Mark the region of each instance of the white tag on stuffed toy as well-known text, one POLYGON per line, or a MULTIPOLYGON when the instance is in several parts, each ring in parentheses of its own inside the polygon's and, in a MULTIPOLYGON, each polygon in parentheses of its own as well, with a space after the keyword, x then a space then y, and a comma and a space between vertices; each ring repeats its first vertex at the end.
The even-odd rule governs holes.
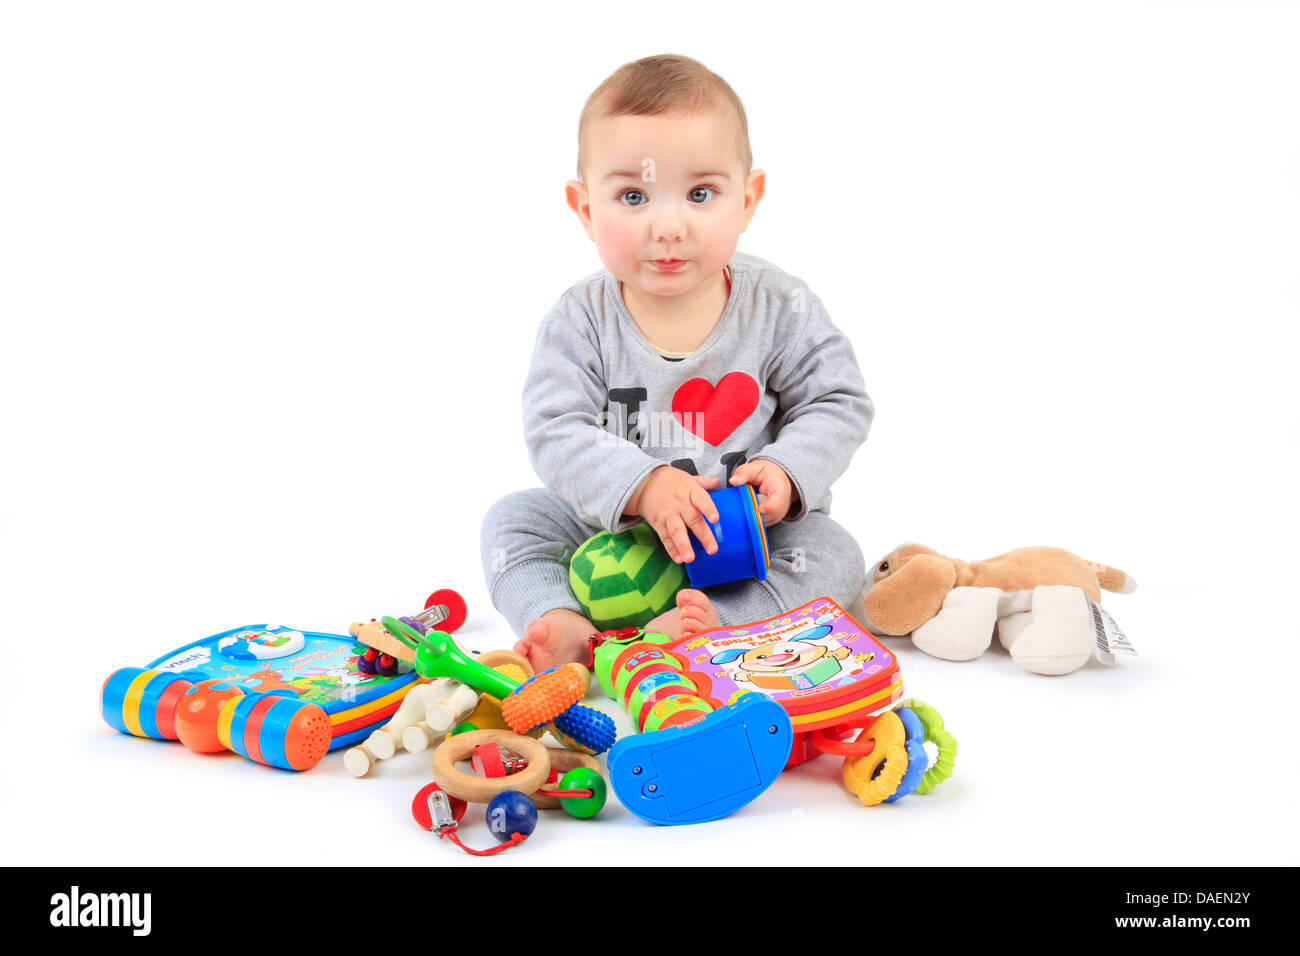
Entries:
POLYGON ((1136 651, 1123 632, 1108 612, 1089 596, 1088 600, 1094 624, 1096 658, 1108 666, 1117 666, 1117 654, 1136 656, 1136 651))

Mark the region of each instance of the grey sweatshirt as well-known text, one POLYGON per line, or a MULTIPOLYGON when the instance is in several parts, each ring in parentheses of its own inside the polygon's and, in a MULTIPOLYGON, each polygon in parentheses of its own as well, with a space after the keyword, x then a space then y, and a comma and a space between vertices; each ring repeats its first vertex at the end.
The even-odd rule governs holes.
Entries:
POLYGON ((732 287, 724 312, 706 342, 683 359, 670 361, 647 340, 625 307, 616 277, 606 269, 585 277, 561 296, 541 324, 523 391, 524 432, 532 464, 543 482, 570 503, 585 521, 618 532, 642 520, 622 514, 630 495, 654 468, 668 463, 695 475, 719 477, 725 486, 736 466, 761 457, 782 466, 797 490, 801 504, 784 519, 797 522, 810 510, 829 511, 831 488, 867 435, 874 411, 849 340, 831 322, 820 300, 798 279, 756 256, 737 253, 731 261, 732 287))

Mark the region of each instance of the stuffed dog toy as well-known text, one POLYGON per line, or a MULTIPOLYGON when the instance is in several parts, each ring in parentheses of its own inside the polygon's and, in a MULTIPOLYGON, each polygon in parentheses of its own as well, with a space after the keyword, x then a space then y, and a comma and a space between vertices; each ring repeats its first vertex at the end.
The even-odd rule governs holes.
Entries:
POLYGON ((1063 549, 1040 547, 1021 548, 988 560, 969 563, 946 557, 920 544, 904 544, 889 554, 868 571, 864 596, 865 625, 874 633, 897 636, 911 635, 916 648, 944 660, 962 661, 977 658, 990 646, 994 632, 1011 655, 1025 670, 1046 675, 1063 675, 1085 665, 1094 646, 1094 621, 1088 598, 1100 602, 1101 589, 1129 594, 1137 583, 1121 570, 1087 561, 1063 549))

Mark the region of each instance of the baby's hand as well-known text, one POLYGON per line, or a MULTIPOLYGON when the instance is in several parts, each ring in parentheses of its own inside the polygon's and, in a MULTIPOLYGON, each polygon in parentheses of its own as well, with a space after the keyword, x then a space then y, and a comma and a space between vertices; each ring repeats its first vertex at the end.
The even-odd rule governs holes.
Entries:
POLYGON ((759 511, 766 525, 772 525, 784 519, 796 502, 796 493, 790 478, 782 468, 774 462, 764 459, 755 459, 737 467, 731 478, 731 485, 752 484, 760 498, 759 511))
POLYGON ((677 563, 689 562, 695 559, 687 532, 688 527, 709 554, 717 553, 717 545, 708 522, 718 522, 719 516, 708 491, 718 483, 720 479, 695 477, 680 469, 666 465, 655 468, 640 484, 628 501, 625 513, 643 517, 659 536, 672 560, 677 563))

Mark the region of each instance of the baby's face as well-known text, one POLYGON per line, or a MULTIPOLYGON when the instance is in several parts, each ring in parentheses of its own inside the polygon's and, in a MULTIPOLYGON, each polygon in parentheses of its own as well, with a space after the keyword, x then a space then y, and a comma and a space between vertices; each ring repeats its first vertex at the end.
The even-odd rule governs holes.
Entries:
POLYGON ((650 295, 684 295, 705 281, 717 279, 736 250, 739 234, 746 229, 764 189, 764 174, 758 169, 746 176, 740 149, 739 122, 733 111, 720 108, 693 115, 619 116, 600 118, 589 125, 584 142, 585 182, 571 181, 566 191, 570 205, 578 215, 606 267, 619 279, 650 295))

